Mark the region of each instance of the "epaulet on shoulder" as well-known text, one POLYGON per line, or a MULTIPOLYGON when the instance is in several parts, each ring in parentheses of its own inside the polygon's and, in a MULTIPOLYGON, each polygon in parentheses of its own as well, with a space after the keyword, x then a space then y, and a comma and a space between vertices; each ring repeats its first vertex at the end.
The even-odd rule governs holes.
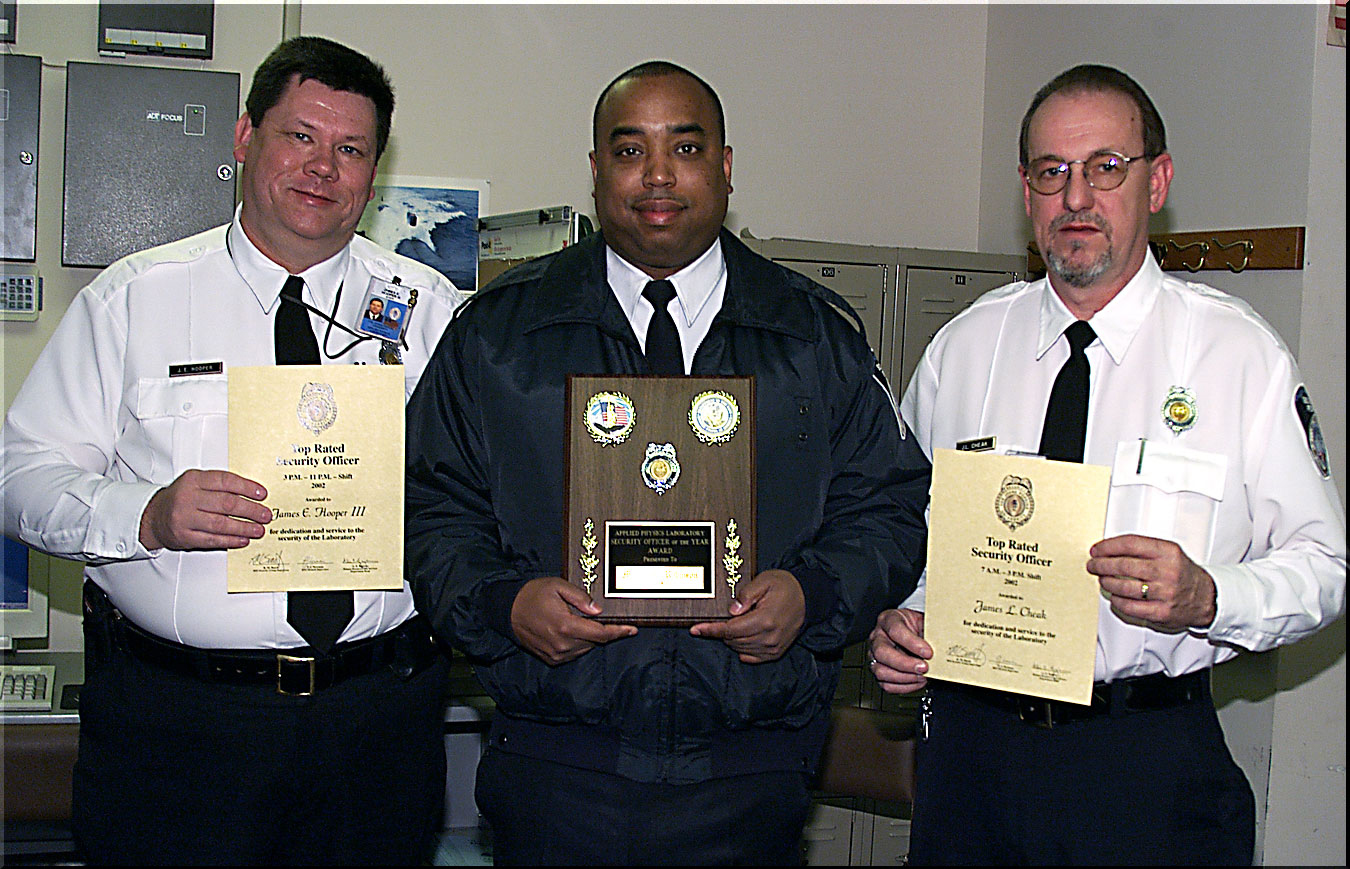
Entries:
POLYGON ((829 288, 814 281, 799 273, 781 266, 790 276, 792 286, 824 302, 852 321, 860 333, 866 334, 864 323, 860 316, 844 297, 829 288))
POLYGON ((130 253, 109 264, 96 278, 119 283, 144 274, 159 266, 188 263, 198 259, 214 250, 224 246, 224 227, 215 227, 187 237, 130 253))
POLYGON ((457 290, 464 291, 450 282, 448 278, 432 266, 416 259, 385 247, 358 233, 352 237, 352 252, 368 263, 377 263, 387 271, 375 270, 376 276, 387 279, 399 275, 404 283, 421 281, 428 285, 448 283, 457 290))
POLYGON ((1023 279, 1012 281, 986 291, 976 298, 972 304, 992 302, 1003 298, 1030 290, 1036 282, 1023 279))
POLYGON ((1203 283, 1176 278, 1181 283, 1202 299, 1222 307, 1227 308, 1243 316, 1249 316, 1254 314, 1254 309, 1245 300, 1224 291, 1203 283))
POLYGON ((534 282, 541 278, 558 254, 556 252, 534 258, 515 266, 500 274, 479 291, 480 294, 499 290, 504 287, 534 282))
POLYGON ((496 277, 485 286, 471 294, 467 294, 467 300, 454 311, 455 320, 465 313, 477 300, 494 295, 510 287, 535 283, 541 278, 555 257, 555 253, 532 259, 511 268, 496 277))
POLYGON ((1278 347, 1288 353, 1288 347, 1283 338, 1266 319, 1253 308, 1246 300, 1206 284, 1178 279, 1181 283, 1203 301, 1225 312, 1229 315, 1245 321, 1254 326, 1278 347))
POLYGON ((983 292, 949 319, 948 323, 955 321, 965 321, 973 317, 977 317, 991 306, 996 305, 1007 300, 1011 297, 1025 293, 1031 290, 1035 282, 1022 280, 1010 282, 983 292))

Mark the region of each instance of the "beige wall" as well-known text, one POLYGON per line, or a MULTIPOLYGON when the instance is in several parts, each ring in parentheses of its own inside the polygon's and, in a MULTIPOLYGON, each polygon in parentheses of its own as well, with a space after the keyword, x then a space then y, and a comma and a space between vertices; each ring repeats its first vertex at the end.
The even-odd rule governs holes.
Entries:
POLYGON ((723 99, 734 157, 730 228, 748 227, 756 236, 796 237, 868 244, 974 249, 977 239, 984 13, 980 6, 791 6, 737 5, 385 6, 305 5, 300 15, 303 32, 326 35, 368 50, 387 64, 399 92, 391 170, 399 174, 488 178, 494 213, 566 203, 593 214, 587 158, 592 110, 600 90, 620 71, 657 57, 684 64, 709 81, 723 99))
MULTIPOLYGON (((1280 653, 1274 723, 1265 853, 1269 865, 1309 863, 1344 865, 1346 858, 1346 717, 1346 622, 1344 618, 1329 629, 1280 653)), ((1346 49, 1330 47, 1315 39, 1307 217, 1308 235, 1300 342, 1302 367, 1317 405, 1344 502, 1346 491, 1346 180, 1346 49)), ((1315 14, 1314 29, 1320 28, 1320 14, 1315 14)))
MULTIPOLYGON (((1204 278, 1253 302, 1299 354, 1325 430, 1343 499, 1345 490, 1345 50, 1321 45, 1325 4, 1081 6, 1051 5, 527 5, 291 3, 286 10, 293 32, 331 36, 373 54, 390 70, 400 98, 386 173, 488 179, 493 213, 564 203, 592 213, 586 156, 593 99, 608 80, 633 63, 657 56, 683 63, 708 79, 724 99, 734 157, 730 226, 756 235, 1020 254, 1029 238, 1015 176, 1017 123, 1034 89, 1062 69, 1086 59, 1118 65, 1135 75, 1156 99, 1167 123, 1178 174, 1160 227, 1181 230, 1292 225, 1308 226, 1307 268, 1298 272, 1204 273, 1204 278)), ((1230 741, 1263 795, 1269 779, 1270 803, 1261 834, 1267 863, 1345 863, 1344 620, 1319 637, 1271 656, 1254 656, 1232 681, 1224 714, 1230 741)), ((14 52, 44 56, 38 253, 47 306, 39 322, 0 325, 5 408, 72 297, 95 271, 60 267, 64 63, 99 59, 93 49, 98 8, 91 4, 24 3, 14 52)), ((246 93, 252 70, 283 33, 283 7, 277 3, 216 3, 216 58, 208 62, 160 61, 156 64, 238 71, 246 93)), ((54 647, 79 648, 78 568, 62 563, 54 576, 54 647)))

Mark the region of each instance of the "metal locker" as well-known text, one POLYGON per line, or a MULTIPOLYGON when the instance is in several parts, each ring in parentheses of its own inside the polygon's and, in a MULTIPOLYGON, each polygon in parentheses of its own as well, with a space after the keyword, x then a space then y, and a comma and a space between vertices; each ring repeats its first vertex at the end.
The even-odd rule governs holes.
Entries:
POLYGON ((863 245, 782 238, 758 239, 744 229, 740 237, 759 254, 801 273, 840 293, 865 321, 868 338, 898 400, 928 342, 939 327, 985 291, 1021 278, 1026 269, 1024 256, 863 245))
POLYGON ((903 392, 929 342, 943 325, 985 292, 1010 282, 1016 277, 1008 271, 982 271, 911 266, 905 269, 904 294, 904 319, 901 345, 903 352, 900 370, 903 380, 892 384, 897 391, 903 392))
POLYGON ((891 281, 893 269, 885 264, 861 264, 842 262, 807 262, 783 260, 781 264, 801 273, 841 295, 858 314, 864 323, 865 335, 884 368, 890 364, 889 354, 883 359, 882 343, 886 304, 894 297, 891 281))

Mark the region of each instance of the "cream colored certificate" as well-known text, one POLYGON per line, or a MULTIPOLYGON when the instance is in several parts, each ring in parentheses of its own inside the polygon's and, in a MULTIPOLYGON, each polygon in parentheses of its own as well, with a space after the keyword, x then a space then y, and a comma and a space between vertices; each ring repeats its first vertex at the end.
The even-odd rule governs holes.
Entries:
POLYGON ((941 449, 935 451, 931 494, 924 634, 934 651, 929 677, 1083 704, 1091 700, 1098 616, 1099 585, 1085 567, 1090 546, 1102 538, 1110 479, 1110 468, 1033 458, 941 449))
POLYGON ((309 590, 401 589, 403 577, 404 449, 404 374, 402 366, 362 365, 238 367, 229 371, 229 470, 263 485, 268 493, 264 502, 275 514, 264 535, 244 548, 227 552, 227 587, 230 592, 309 590))

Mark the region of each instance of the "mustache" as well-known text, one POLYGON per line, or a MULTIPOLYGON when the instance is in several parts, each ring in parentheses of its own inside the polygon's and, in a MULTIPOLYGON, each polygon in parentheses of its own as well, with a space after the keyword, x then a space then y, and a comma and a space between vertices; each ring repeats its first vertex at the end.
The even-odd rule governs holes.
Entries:
POLYGON ((661 202, 672 202, 682 207, 689 208, 689 202, 685 197, 677 195, 673 193, 660 191, 652 191, 643 193, 629 199, 628 203, 630 207, 641 205, 648 202, 660 201, 661 202))
POLYGON ((1111 234, 1110 226, 1104 218, 1094 212, 1086 212, 1082 213, 1064 213, 1053 219, 1049 227, 1051 232, 1057 231, 1070 224, 1089 223, 1106 234, 1109 238, 1111 234))

